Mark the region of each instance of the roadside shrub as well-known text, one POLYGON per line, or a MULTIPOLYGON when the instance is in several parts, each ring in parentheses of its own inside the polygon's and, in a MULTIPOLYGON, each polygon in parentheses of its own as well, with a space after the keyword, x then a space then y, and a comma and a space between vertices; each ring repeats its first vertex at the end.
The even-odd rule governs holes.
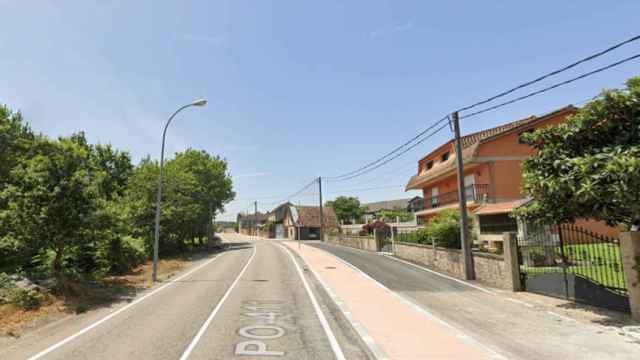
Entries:
POLYGON ((407 233, 400 233, 396 235, 397 241, 404 242, 413 243, 426 244, 430 244, 430 241, 424 229, 420 229, 415 231, 407 233))
POLYGON ((364 232, 364 235, 372 235, 376 230, 376 234, 381 232, 385 234, 385 235, 390 234, 390 228, 385 222, 380 220, 379 220, 374 221, 374 222, 363 225, 361 232, 361 236, 364 232))
POLYGON ((44 300, 44 295, 40 293, 37 289, 26 289, 16 286, 11 276, 5 273, 0 273, 0 304, 12 304, 27 310, 30 310, 38 308, 44 300))
POLYGON ((128 236, 123 237, 116 237, 105 243, 101 249, 99 249, 99 254, 101 269, 104 273, 112 275, 121 275, 126 273, 134 267, 143 262, 146 258, 144 240, 128 236))
POLYGON ((7 297, 8 303, 18 306, 24 309, 29 310, 37 309, 42 303, 44 299, 44 295, 34 289, 24 289, 16 287, 10 289, 7 297))
MULTIPOLYGON (((457 249, 461 249, 460 234, 460 216, 458 211, 454 209, 446 210, 439 213, 426 223, 424 228, 410 233, 403 234, 399 234, 398 239, 400 241, 415 243, 426 244, 430 245, 434 241, 436 246, 440 247, 457 249)), ((472 219, 469 219, 470 234, 473 238, 472 226, 472 219)))
POLYGON ((448 248, 453 248, 457 249, 461 248, 460 235, 460 216, 458 210, 446 210, 437 214, 428 224, 426 228, 429 237, 434 239, 436 246, 448 248))
POLYGON ((9 275, 3 272, 0 272, 0 290, 4 290, 13 287, 13 283, 9 275))

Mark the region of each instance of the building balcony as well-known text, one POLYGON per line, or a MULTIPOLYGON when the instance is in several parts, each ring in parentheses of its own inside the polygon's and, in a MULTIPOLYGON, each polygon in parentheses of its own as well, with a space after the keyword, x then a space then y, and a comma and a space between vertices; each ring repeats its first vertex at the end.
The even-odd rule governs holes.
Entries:
MULTIPOLYGON (((457 204, 459 200, 457 188, 455 191, 445 193, 424 199, 424 210, 433 209, 452 204, 457 204)), ((466 199, 467 202, 479 202, 490 197, 489 185, 485 184, 476 184, 465 187, 466 199)))

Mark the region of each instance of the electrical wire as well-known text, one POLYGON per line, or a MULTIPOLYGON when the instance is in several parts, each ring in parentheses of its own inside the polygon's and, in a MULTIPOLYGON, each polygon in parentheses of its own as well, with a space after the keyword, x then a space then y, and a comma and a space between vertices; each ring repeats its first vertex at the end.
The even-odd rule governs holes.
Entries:
MULTIPOLYGON (((490 102, 501 97, 503 97, 516 91, 573 68, 579 65, 602 56, 627 44, 640 40, 640 34, 630 38, 584 58, 551 72, 524 83, 483 100, 461 108, 456 111, 460 112, 465 111, 490 102)), ((361 175, 355 175, 362 171, 371 168, 378 168, 377 164, 382 163, 387 163, 386 159, 395 154, 418 139, 426 133, 448 118, 447 115, 412 138, 381 157, 354 170, 337 176, 325 178, 328 181, 338 181, 350 179, 361 175)), ((497 105, 484 110, 467 115, 469 117, 513 103, 552 89, 557 87, 618 65, 627 61, 632 60, 633 57, 589 73, 568 82, 564 82, 556 86, 532 93, 514 100, 497 105)))
POLYGON ((318 180, 319 179, 315 178, 313 180, 295 192, 288 196, 283 198, 280 200, 273 202, 265 204, 263 205, 271 205, 280 204, 290 200, 292 198, 296 197, 306 190, 311 186, 317 182, 318 180))
MULTIPOLYGON (((437 126, 450 118, 447 115, 434 123, 407 141, 381 157, 354 170, 337 176, 324 178, 330 182, 340 182, 360 177, 396 159, 425 141, 445 128, 448 123, 438 127, 437 126), (438 128, 428 135, 421 138, 425 134, 436 127, 438 128)), ((490 102, 494 100, 541 81, 545 79, 563 72, 608 53, 620 47, 640 39, 640 34, 594 54, 532 80, 524 83, 486 99, 461 108, 456 111, 462 112, 490 102)), ((462 115, 459 119, 465 119, 515 103, 571 83, 623 64, 635 59, 640 58, 640 53, 623 59, 608 65, 583 74, 578 76, 510 100, 467 114, 462 115)), ((317 179, 314 180, 280 202, 288 200, 299 195, 315 183, 317 179)))
POLYGON ((409 140, 394 149, 390 152, 375 160, 357 169, 341 175, 330 177, 324 178, 329 181, 340 180, 344 177, 348 177, 360 171, 368 168, 372 166, 377 164, 413 142, 432 129, 441 123, 449 118, 449 115, 442 118, 431 125, 419 133, 409 140))
POLYGON ((640 54, 636 54, 613 63, 578 76, 550 86, 527 94, 519 97, 478 111, 460 116, 460 119, 469 118, 493 110, 515 103, 551 90, 571 83, 576 81, 598 73, 623 64, 635 59, 640 58, 640 54))
POLYGON ((383 189, 394 188, 398 188, 403 186, 405 185, 400 184, 398 185, 390 185, 373 187, 363 188, 359 188, 343 189, 329 192, 327 193, 333 195, 337 194, 350 192, 359 191, 366 191, 383 189))
POLYGON ((364 170, 362 172, 340 179, 333 181, 336 182, 346 181, 348 180, 359 177, 376 169, 401 156, 410 150, 414 148, 433 136, 448 126, 450 125, 447 123, 439 127, 431 133, 421 139, 410 146, 404 150, 398 153, 392 157, 374 166, 364 170))
POLYGON ((610 52, 625 45, 640 39, 640 34, 616 44, 606 49, 591 55, 559 69, 546 74, 530 81, 528 81, 515 87, 498 94, 486 99, 461 108, 455 111, 461 112, 468 110, 487 103, 501 97, 505 96, 523 88, 570 69, 588 61, 592 60, 610 52))

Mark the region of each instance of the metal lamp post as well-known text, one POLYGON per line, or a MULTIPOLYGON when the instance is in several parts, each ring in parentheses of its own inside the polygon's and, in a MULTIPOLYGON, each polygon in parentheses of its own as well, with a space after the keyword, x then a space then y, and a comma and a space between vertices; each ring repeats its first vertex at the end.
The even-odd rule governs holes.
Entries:
POLYGON ((153 253, 153 265, 152 276, 153 282, 157 282, 158 247, 159 248, 160 223, 162 194, 163 176, 163 170, 164 154, 166 134, 167 129, 173 119, 178 113, 187 108, 193 106, 204 106, 207 104, 207 100, 203 99, 199 99, 189 104, 183 106, 176 110, 169 118, 164 127, 162 141, 160 164, 160 170, 157 197, 155 220, 155 233, 153 253))

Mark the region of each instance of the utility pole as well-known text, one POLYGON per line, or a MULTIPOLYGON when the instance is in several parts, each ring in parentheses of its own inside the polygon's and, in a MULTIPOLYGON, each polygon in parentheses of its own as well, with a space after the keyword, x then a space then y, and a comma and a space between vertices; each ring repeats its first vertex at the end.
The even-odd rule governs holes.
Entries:
POLYGON ((255 225, 256 235, 256 239, 258 236, 258 217, 257 219, 258 208, 257 201, 254 201, 254 217, 255 225))
POLYGON ((471 240, 469 235, 466 199, 466 191, 464 181, 464 171, 462 155, 462 147, 460 139, 459 118, 458 112, 457 111, 452 114, 452 120, 454 129, 457 172, 459 205, 460 209, 461 227, 461 249, 464 259, 464 271, 466 280, 475 280, 475 273, 471 249, 471 240))
POLYGON ((319 200, 320 220, 320 240, 324 242, 324 217, 323 208, 322 187, 322 181, 321 177, 318 177, 319 195, 319 200))

